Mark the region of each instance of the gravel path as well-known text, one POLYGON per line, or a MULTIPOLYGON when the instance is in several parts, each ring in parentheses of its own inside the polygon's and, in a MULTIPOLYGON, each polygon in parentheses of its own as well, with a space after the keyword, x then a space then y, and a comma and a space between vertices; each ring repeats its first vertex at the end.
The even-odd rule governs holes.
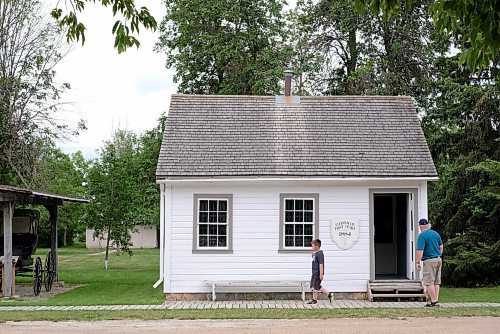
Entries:
POLYGON ((0 333, 17 334, 25 333, 34 334, 43 333, 60 334, 64 333, 89 334, 123 334, 136 333, 155 334, 160 333, 191 334, 199 331, 205 334, 226 334, 230 333, 245 334, 262 334, 301 333, 330 334, 334 333, 355 334, 359 333, 374 334, 389 333, 393 334, 410 332, 417 333, 454 333, 495 334, 500 333, 500 318, 483 317, 475 318, 415 318, 393 319, 339 319, 317 320, 195 320, 171 320, 149 321, 130 320, 114 321, 79 322, 75 321, 61 322, 9 322, 0 324, 0 333))

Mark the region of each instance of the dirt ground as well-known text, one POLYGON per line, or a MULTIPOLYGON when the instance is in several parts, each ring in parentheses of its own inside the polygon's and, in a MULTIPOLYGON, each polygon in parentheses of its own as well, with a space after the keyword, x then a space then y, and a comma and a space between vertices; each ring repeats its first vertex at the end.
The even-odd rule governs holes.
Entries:
POLYGON ((396 333, 454 333, 495 334, 500 333, 500 318, 482 317, 478 318, 416 318, 394 319, 339 319, 317 320, 198 320, 191 321, 183 320, 141 321, 135 320, 84 322, 69 321, 65 322, 9 322, 0 324, 0 333, 17 334, 25 333, 34 334, 43 333, 60 334, 64 333, 91 334, 114 334, 145 333, 149 334, 166 333, 186 334, 198 331, 208 334, 226 334, 231 333, 244 334, 313 333, 318 334, 343 333, 347 334, 364 333, 369 334, 396 333))
POLYGON ((45 300, 52 296, 72 290, 80 286, 81 285, 70 285, 63 282, 55 282, 50 292, 46 292, 45 287, 43 286, 38 296, 34 296, 33 287, 34 286, 26 284, 16 284, 16 290, 15 297, 16 295, 16 300, 21 301, 36 301, 45 300))

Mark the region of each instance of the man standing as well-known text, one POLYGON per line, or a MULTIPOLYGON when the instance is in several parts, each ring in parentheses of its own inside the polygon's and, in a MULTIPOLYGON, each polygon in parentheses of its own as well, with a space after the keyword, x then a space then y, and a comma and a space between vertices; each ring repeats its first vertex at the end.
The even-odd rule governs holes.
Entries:
POLYGON ((417 263, 417 270, 422 270, 421 261, 423 262, 423 282, 426 287, 427 293, 431 301, 424 306, 429 307, 435 307, 439 306, 439 293, 441 281, 441 275, 442 261, 441 257, 443 252, 443 242, 438 232, 431 230, 431 226, 427 219, 420 219, 419 222, 420 233, 417 241, 417 253, 416 257, 417 263))

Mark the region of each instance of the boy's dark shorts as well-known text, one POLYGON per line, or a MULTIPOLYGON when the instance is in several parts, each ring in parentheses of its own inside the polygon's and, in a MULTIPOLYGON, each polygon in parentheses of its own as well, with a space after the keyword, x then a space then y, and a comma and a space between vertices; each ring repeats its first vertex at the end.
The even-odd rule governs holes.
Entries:
POLYGON ((310 283, 310 289, 317 292, 321 290, 322 286, 321 285, 321 280, 318 278, 312 277, 310 283))

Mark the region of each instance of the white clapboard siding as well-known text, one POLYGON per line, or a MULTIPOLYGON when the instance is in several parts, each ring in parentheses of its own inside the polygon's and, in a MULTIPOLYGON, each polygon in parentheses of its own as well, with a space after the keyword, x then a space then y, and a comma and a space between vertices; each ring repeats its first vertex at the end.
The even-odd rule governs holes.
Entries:
MULTIPOLYGON (((165 242, 171 245, 170 250, 172 256, 164 258, 165 264, 168 260, 170 265, 163 268, 171 268, 171 272, 164 272, 164 278, 170 283, 165 285, 164 291, 174 293, 208 293, 212 289, 204 282, 211 280, 245 280, 270 281, 289 280, 306 281, 310 279, 311 265, 311 253, 279 253, 279 216, 280 193, 319 193, 319 237, 322 241, 322 249, 325 254, 325 286, 336 292, 366 292, 366 283, 370 276, 369 190, 374 185, 325 185, 262 184, 240 183, 205 183, 172 184, 171 196, 172 210, 164 215, 170 215, 172 223, 171 230, 166 231, 165 242), (233 194, 233 254, 192 254, 193 234, 193 194, 233 194), (330 220, 346 218, 360 219, 359 241, 350 250, 341 250, 332 241, 330 235, 330 220)), ((427 213, 426 194, 419 194, 419 211, 427 213)), ((410 182, 406 184, 397 184, 399 188, 420 188, 421 182, 410 182)), ((382 187, 397 188, 390 184, 384 183, 382 187)), ((249 292, 262 290, 246 288, 249 292)))

